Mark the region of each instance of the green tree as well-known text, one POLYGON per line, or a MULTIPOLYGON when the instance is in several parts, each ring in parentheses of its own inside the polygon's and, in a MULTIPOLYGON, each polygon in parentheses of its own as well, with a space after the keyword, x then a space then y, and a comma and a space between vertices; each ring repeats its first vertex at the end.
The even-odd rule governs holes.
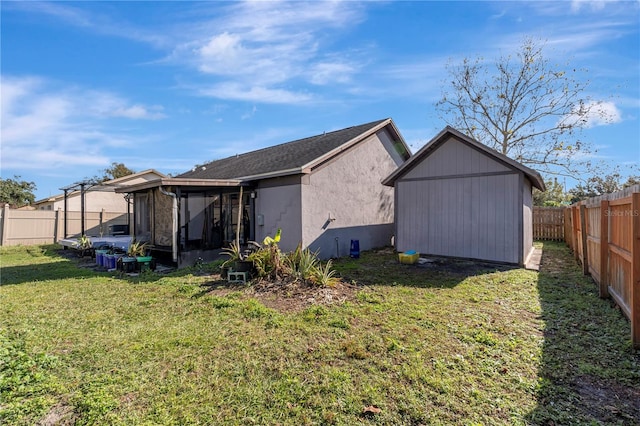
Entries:
POLYGON ((27 205, 33 204, 35 200, 35 196, 33 192, 36 190, 36 186, 34 182, 31 182, 20 180, 20 176, 14 176, 14 179, 4 179, 0 178, 0 204, 9 204, 13 209, 27 205))
POLYGON ((495 69, 481 58, 463 60, 461 64, 448 64, 447 70, 451 79, 444 87, 442 98, 436 106, 442 118, 451 126, 502 153, 545 174, 575 176, 591 169, 591 164, 583 160, 593 150, 577 135, 581 129, 590 125, 589 119, 597 115, 599 120, 605 121, 610 119, 601 106, 603 102, 597 102, 585 95, 589 83, 579 79, 579 71, 569 64, 562 67, 550 62, 543 54, 544 42, 526 38, 515 56, 503 56, 495 61, 495 69))
POLYGON ((101 181, 105 181, 120 178, 125 176, 130 175, 136 172, 130 169, 122 163, 113 162, 110 167, 103 170, 104 174, 101 181))
POLYGON ((546 179, 545 182, 546 191, 540 191, 534 187, 533 194, 533 198, 534 206, 542 206, 553 207, 567 205, 569 204, 569 196, 565 191, 563 184, 558 182, 557 178, 552 179, 546 179))
POLYGON ((593 197, 618 191, 630 186, 640 183, 640 176, 629 176, 625 182, 621 182, 622 176, 617 172, 616 172, 603 176, 593 176, 589 178, 583 183, 579 184, 568 192, 572 203, 593 197))
POLYGON ((631 186, 640 184, 640 176, 629 176, 627 180, 622 185, 622 189, 626 188, 631 186))

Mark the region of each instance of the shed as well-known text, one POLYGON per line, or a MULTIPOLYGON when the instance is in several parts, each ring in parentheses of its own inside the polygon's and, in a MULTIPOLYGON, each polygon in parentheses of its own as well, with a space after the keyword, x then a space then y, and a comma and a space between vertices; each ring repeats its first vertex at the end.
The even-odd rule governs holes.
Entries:
POLYGON ((421 254, 474 259, 512 264, 524 265, 533 250, 532 208, 533 204, 532 188, 545 189, 543 180, 539 173, 519 163, 450 127, 447 127, 384 180, 383 184, 394 187, 395 231, 395 244, 398 251, 416 250, 421 254))

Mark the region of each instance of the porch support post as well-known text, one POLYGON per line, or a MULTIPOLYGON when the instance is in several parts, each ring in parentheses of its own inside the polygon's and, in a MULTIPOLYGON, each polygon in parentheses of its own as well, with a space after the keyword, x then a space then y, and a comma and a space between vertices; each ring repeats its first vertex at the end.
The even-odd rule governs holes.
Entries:
POLYGON ((81 211, 81 236, 85 235, 85 184, 83 183, 81 184, 80 185, 80 191, 81 211))
POLYGON ((64 226, 63 224, 64 232, 64 238, 65 240, 68 236, 68 213, 67 215, 68 209, 68 189, 64 189, 64 226))

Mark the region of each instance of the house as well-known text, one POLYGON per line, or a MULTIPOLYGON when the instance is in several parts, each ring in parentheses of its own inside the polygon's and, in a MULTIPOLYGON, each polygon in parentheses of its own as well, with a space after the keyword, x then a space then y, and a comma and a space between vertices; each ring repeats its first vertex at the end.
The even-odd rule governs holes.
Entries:
POLYGON ((383 184, 395 188, 395 244, 398 251, 414 250, 422 254, 475 259, 513 264, 524 265, 533 249, 532 206, 532 188, 545 189, 543 180, 537 172, 505 156, 448 126, 384 180, 383 184))
POLYGON ((116 193, 116 189, 123 186, 147 182, 166 177, 166 175, 151 169, 118 178, 98 183, 92 181, 78 182, 63 188, 64 193, 37 201, 32 205, 36 210, 53 211, 63 211, 64 229, 64 238, 71 235, 94 235, 100 232, 106 232, 115 226, 128 227, 131 203, 120 193, 116 193))
MULTIPOLYGON (((136 184, 166 177, 166 175, 151 169, 118 178, 105 181, 98 184, 87 184, 84 189, 84 199, 85 211, 90 212, 99 212, 103 210, 113 212, 128 213, 127 203, 122 194, 116 194, 115 189, 120 186, 136 184)), ((65 194, 66 196, 66 211, 73 212, 79 212, 81 209, 81 183, 76 183, 61 189, 66 191, 64 193, 36 201, 32 206, 37 210, 65 210, 65 194)))
POLYGON ((362 250, 389 244, 393 233, 393 190, 382 185, 381 181, 411 156, 408 148, 391 118, 369 123, 293 141, 211 162, 177 176, 116 189, 131 194, 134 201, 134 237, 153 244, 155 256, 180 266, 193 264, 197 259, 210 260, 219 256, 220 250, 234 240, 238 230, 241 243, 260 241, 282 228, 281 250, 292 251, 299 245, 317 252, 322 259, 348 255, 351 240, 358 240, 362 250))

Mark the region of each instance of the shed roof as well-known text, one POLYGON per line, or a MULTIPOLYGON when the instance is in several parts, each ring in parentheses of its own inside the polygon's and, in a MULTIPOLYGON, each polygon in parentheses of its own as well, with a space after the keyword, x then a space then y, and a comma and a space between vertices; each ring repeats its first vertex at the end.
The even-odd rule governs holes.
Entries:
POLYGON ((178 178, 201 179, 214 179, 221 180, 228 179, 249 180, 308 172, 312 168, 390 124, 394 138, 404 143, 391 118, 380 120, 335 131, 325 133, 230 157, 210 162, 202 166, 195 167, 191 170, 177 176, 178 178))
POLYGON ((451 127, 447 126, 422 148, 412 156, 382 182, 384 185, 393 186, 396 181, 436 150, 452 136, 461 142, 466 144, 480 151, 506 166, 521 172, 528 178, 532 185, 542 191, 545 190, 544 182, 540 174, 536 171, 508 157, 451 127))

